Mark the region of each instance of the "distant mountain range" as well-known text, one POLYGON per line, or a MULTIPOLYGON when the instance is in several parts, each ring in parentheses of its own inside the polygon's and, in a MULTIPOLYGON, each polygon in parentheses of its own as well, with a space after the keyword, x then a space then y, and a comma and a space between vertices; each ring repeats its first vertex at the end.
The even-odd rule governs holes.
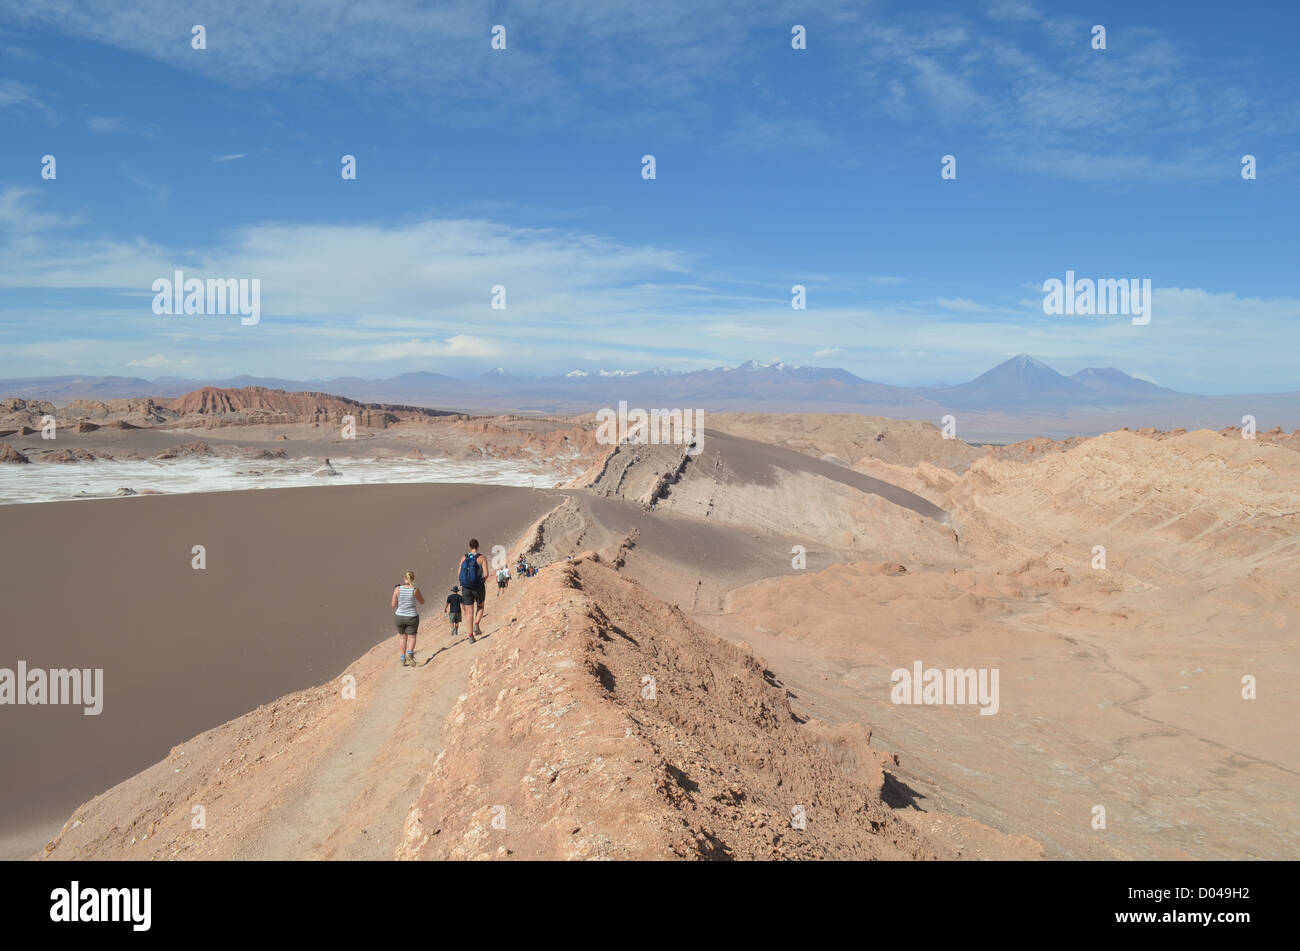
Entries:
POLYGON ((1088 368, 1068 377, 1027 354, 1020 354, 989 370, 972 381, 957 386, 922 390, 933 400, 958 409, 985 409, 1000 410, 1027 406, 1033 409, 1111 405, 1186 395, 1134 377, 1114 368, 1088 368))
POLYGON ((394 403, 475 412, 581 413, 626 400, 631 406, 700 408, 708 411, 801 412, 853 412, 937 421, 944 413, 964 414, 979 432, 1063 434, 1097 432, 1122 426, 1199 427, 1219 428, 1240 424, 1242 415, 1254 415, 1260 428, 1280 425, 1290 430, 1300 425, 1300 392, 1258 395, 1205 396, 1175 392, 1113 368, 1087 368, 1068 377, 1027 354, 1019 354, 967 382, 952 386, 901 387, 865 380, 843 369, 748 361, 735 367, 685 372, 668 371, 576 370, 553 376, 516 377, 499 367, 469 381, 423 370, 378 380, 349 377, 310 381, 244 376, 221 380, 69 376, 0 380, 0 395, 65 402, 76 398, 101 400, 140 396, 176 397, 205 386, 228 388, 259 386, 285 390, 323 392, 368 402, 394 403))

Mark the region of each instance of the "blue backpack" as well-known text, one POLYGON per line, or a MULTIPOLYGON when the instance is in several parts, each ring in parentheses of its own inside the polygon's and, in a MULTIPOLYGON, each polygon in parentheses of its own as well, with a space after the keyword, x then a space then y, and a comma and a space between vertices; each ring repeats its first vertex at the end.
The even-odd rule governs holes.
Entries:
POLYGON ((478 554, 466 553, 459 572, 459 583, 462 588, 476 586, 483 580, 481 570, 478 563, 478 554))

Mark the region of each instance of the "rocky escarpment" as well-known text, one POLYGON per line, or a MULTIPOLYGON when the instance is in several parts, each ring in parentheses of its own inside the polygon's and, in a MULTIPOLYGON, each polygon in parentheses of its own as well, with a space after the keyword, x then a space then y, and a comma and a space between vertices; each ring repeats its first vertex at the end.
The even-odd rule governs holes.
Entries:
POLYGON ((235 425, 253 425, 269 423, 343 423, 350 415, 357 426, 384 428, 400 421, 455 415, 442 411, 412 406, 366 403, 318 392, 289 392, 254 386, 235 389, 204 387, 168 402, 167 408, 179 416, 177 426, 208 428, 235 425))

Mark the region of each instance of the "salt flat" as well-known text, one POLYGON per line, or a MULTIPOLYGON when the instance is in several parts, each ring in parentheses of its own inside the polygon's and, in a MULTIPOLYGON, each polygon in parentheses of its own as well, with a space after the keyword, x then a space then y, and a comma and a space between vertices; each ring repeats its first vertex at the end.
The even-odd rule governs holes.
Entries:
POLYGON ((181 494, 332 485, 474 482, 482 484, 544 487, 557 481, 552 465, 545 460, 461 459, 406 461, 370 458, 332 458, 338 476, 312 476, 320 466, 321 459, 252 460, 208 457, 170 460, 129 460, 0 467, 0 504, 30 503, 112 496, 125 487, 138 494, 181 494))

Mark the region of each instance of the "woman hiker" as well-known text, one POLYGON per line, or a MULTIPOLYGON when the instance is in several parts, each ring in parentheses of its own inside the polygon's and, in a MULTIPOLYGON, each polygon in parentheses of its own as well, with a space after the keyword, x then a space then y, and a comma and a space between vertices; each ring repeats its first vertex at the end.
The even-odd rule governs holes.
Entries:
POLYGON ((414 582, 415 576, 413 570, 404 572, 404 581, 394 587, 391 600, 391 606, 394 610, 395 623, 398 634, 401 666, 415 666, 415 648, 419 622, 419 614, 418 605, 426 602, 414 582))

